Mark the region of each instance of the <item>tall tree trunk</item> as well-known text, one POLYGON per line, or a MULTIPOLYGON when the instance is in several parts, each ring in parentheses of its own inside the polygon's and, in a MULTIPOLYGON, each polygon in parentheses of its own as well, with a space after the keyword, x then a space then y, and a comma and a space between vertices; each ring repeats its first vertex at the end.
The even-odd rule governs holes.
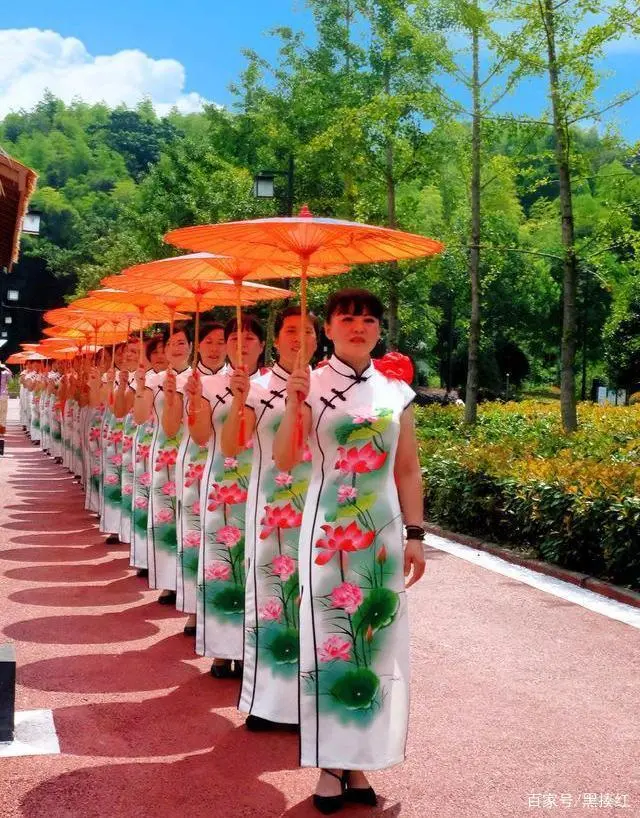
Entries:
POLYGON ((562 226, 562 240, 564 251, 563 274, 563 319, 561 349, 561 414, 563 426, 566 432, 573 432, 578 428, 575 388, 575 364, 577 333, 576 298, 577 288, 577 267, 575 251, 574 224, 569 159, 568 126, 560 95, 559 71, 556 50, 554 6, 552 0, 539 0, 546 33, 548 53, 548 68, 553 116, 556 160, 558 171, 562 226))
POLYGON ((471 225, 471 243, 469 255, 469 272, 471 288, 471 313, 469 333, 468 366, 465 402, 465 424, 475 424, 477 417, 477 411, 479 376, 479 353, 481 329, 481 307, 480 256, 481 226, 480 196, 481 188, 480 168, 481 156, 481 120, 480 97, 479 56, 479 32, 477 26, 472 30, 472 54, 473 62, 472 85, 473 107, 472 136, 471 225))
MULTIPOLYGON (((389 266, 388 311, 388 333, 387 342, 390 350, 397 350, 399 341, 399 321, 398 317, 399 305, 399 294, 400 272, 397 262, 391 262, 389 266)), ((396 188, 394 174, 394 149, 391 134, 387 136, 386 153, 386 180, 387 202, 387 226, 393 229, 397 228, 396 197, 396 188)), ((388 63, 385 67, 385 94, 390 95, 390 71, 388 63)))

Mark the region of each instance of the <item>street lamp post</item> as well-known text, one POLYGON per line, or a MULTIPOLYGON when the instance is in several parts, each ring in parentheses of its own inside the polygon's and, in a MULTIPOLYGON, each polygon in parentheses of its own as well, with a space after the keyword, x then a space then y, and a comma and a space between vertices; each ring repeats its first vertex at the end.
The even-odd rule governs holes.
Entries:
POLYGON ((287 181, 286 212, 282 214, 291 217, 293 214, 294 200, 294 159, 292 154, 289 159, 287 170, 264 170, 257 173, 254 177, 253 193, 256 198, 263 199, 272 199, 276 198, 275 191, 275 177, 285 177, 287 181))

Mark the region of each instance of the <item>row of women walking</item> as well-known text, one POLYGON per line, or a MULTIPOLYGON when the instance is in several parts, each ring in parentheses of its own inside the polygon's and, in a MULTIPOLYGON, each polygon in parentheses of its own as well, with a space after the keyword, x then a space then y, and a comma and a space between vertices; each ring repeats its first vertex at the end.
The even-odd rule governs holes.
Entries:
POLYGON ((21 377, 21 418, 32 438, 75 475, 85 488, 86 508, 96 514, 109 543, 130 542, 130 565, 160 593, 158 601, 186 613, 185 635, 194 635, 196 653, 212 658, 212 676, 241 678, 239 705, 249 730, 300 730, 300 765, 321 768, 313 803, 321 812, 335 812, 348 802, 377 803, 364 771, 394 766, 404 760, 409 711, 409 644, 406 589, 425 572, 422 491, 412 410, 413 391, 405 381, 397 356, 372 362, 371 355, 380 338, 383 314, 382 302, 365 290, 342 290, 328 298, 324 329, 335 353, 310 370, 318 341, 318 320, 290 306, 277 317, 274 335, 278 361, 270 368, 261 367, 265 330, 254 317, 201 326, 198 361, 192 365, 193 341, 187 324, 147 341, 143 350, 137 338, 98 354, 94 366, 82 361, 68 374, 56 363, 50 371, 26 370, 21 377), (237 358, 239 328, 243 359, 237 358))

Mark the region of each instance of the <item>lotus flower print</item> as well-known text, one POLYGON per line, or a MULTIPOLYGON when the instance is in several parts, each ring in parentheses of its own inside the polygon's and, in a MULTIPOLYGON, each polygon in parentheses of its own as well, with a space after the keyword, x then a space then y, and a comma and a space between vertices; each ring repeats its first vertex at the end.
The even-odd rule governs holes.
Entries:
POLYGON ((293 482, 293 478, 291 474, 287 472, 281 472, 275 476, 275 484, 282 488, 290 486, 293 482))
POLYGON ((143 462, 149 455, 150 449, 150 445, 142 444, 138 444, 136 451, 136 458, 137 462, 143 462))
POLYGON ((344 582, 332 590, 330 596, 331 602, 331 606, 335 608, 340 608, 344 610, 349 614, 354 614, 361 604, 363 599, 362 591, 359 586, 348 582, 344 582))
POLYGON ((349 661, 351 657, 351 646, 350 642, 337 635, 332 635, 326 639, 318 651, 320 661, 325 662, 329 662, 335 660, 349 661))
POLYGON ((200 500, 196 500, 191 506, 190 509, 192 514, 195 515, 199 516, 201 512, 200 500))
POLYGON ((163 484, 162 488, 162 492, 165 496, 172 497, 176 497, 176 485, 174 481, 168 481, 163 484))
POLYGON ((282 507, 274 506, 265 506, 265 514, 261 521, 262 529, 260 535, 260 539, 267 539, 275 529, 283 529, 296 528, 300 527, 302 520, 302 513, 298 511, 289 503, 282 507))
POLYGON ((136 497, 134 502, 134 506, 138 509, 148 509, 148 499, 144 497, 136 497))
POLYGON ((352 522, 346 527, 339 526, 335 527, 326 524, 321 526, 326 536, 316 541, 315 547, 322 550, 316 557, 314 562, 319 565, 324 565, 330 561, 335 554, 342 552, 353 552, 369 548, 375 538, 375 531, 362 531, 356 523, 352 522))
POLYGON ((129 496, 133 495, 133 486, 130 484, 125 484, 122 489, 123 494, 129 496))
POLYGON ((247 491, 236 484, 224 485, 214 484, 212 490, 209 495, 210 502, 207 509, 214 512, 221 504, 230 505, 245 503, 247 499, 247 491))
POLYGON ((237 544, 242 538, 242 531, 238 528, 227 524, 218 530, 216 536, 216 541, 225 545, 229 548, 231 548, 237 544))
POLYGON ((259 609, 259 618, 264 621, 280 621, 283 611, 282 603, 277 598, 271 598, 259 609))
POLYGON ((294 559, 287 555, 276 555, 272 561, 272 572, 284 582, 290 578, 296 572, 296 563, 294 559))
POLYGON ((337 496, 338 501, 341 505, 348 501, 357 499, 358 493, 358 488, 346 485, 340 485, 338 489, 337 496))
POLYGON ((150 487, 152 480, 151 473, 145 472, 139 477, 139 481, 142 486, 146 487, 150 487))
POLYGON ((110 474, 105 477, 105 483, 108 485, 116 485, 120 483, 120 479, 118 475, 110 474))
POLYGON ((189 463, 185 472, 185 480, 184 482, 186 488, 201 480, 204 472, 204 464, 198 463, 189 463))
POLYGON ((167 468, 176 464, 177 456, 177 450, 173 448, 171 449, 160 449, 157 455, 156 461, 155 470, 159 471, 163 468, 167 468))
POLYGON ((238 462, 236 458, 230 457, 224 458, 224 466, 225 470, 232 470, 237 468, 238 462))
POLYGON ((196 530, 187 531, 183 537, 182 542, 184 548, 195 548, 199 547, 200 543, 201 537, 200 531, 196 530))
POLYGON ((228 581, 231 577, 231 567, 226 563, 219 561, 215 561, 206 566, 204 574, 206 580, 221 581, 228 581))
POLYGON ((157 511, 154 516, 154 522, 160 525, 169 523, 173 521, 174 517, 173 510, 168 508, 164 508, 157 511))
POLYGON ((338 447, 338 459, 336 463, 336 468, 340 470, 343 474, 362 474, 378 470, 383 466, 388 456, 387 452, 380 452, 375 449, 371 442, 360 448, 354 447, 347 449, 344 447, 338 447))

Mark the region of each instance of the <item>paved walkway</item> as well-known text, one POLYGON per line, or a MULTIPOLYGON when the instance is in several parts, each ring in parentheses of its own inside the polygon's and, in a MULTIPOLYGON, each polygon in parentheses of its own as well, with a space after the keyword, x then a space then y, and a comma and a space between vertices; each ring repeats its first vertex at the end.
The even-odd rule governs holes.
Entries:
MULTIPOLYGON (((0 759, 0 815, 5 818, 203 818, 211 816, 317 816, 308 799, 315 782, 315 771, 297 769, 297 738, 247 734, 236 708, 237 682, 213 680, 207 673, 209 662, 194 657, 191 641, 182 635, 183 617, 158 605, 144 582, 131 574, 126 548, 106 548, 93 520, 82 508, 82 492, 63 471, 29 443, 13 422, 0 466, 0 638, 16 642, 19 665, 18 710, 52 709, 61 754, 0 759)), ((457 818, 519 818, 530 815, 640 815, 639 728, 640 630, 441 550, 429 549, 426 578, 410 592, 413 662, 413 696, 408 761, 402 767, 371 776, 383 800, 377 811, 348 807, 344 814, 457 818)))

